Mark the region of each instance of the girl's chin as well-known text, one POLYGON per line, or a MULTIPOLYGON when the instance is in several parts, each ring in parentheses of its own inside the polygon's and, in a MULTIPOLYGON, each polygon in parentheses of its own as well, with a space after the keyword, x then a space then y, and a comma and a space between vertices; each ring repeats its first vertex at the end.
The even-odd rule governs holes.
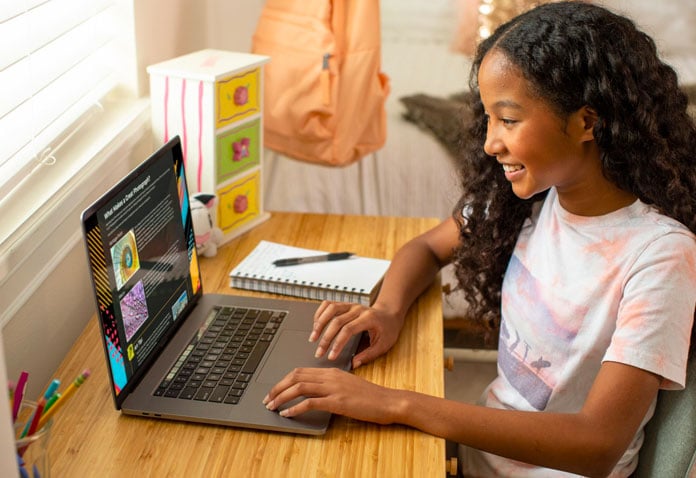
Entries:
POLYGON ((526 200, 531 198, 542 191, 534 189, 525 185, 512 183, 512 189, 513 193, 520 199, 526 200))

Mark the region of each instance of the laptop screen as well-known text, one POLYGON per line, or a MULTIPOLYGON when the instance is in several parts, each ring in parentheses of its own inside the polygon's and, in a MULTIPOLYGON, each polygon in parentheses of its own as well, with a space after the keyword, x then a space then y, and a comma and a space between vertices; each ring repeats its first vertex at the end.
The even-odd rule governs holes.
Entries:
POLYGON ((199 298, 202 291, 180 141, 177 136, 161 148, 83 213, 82 219, 88 258, 105 348, 109 363, 114 396, 118 408, 130 389, 176 330, 182 318, 199 298))

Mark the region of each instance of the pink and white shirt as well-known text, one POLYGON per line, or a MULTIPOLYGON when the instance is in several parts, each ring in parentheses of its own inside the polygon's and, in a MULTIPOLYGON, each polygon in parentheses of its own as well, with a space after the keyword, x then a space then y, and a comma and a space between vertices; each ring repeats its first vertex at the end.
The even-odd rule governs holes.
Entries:
MULTIPOLYGON (((614 361, 647 370, 661 376, 663 389, 680 389, 684 387, 690 336, 696 302, 696 237, 683 225, 639 201, 627 207, 599 217, 584 217, 569 213, 560 206, 556 190, 552 187, 538 214, 524 224, 506 272, 502 292, 502 318, 498 355, 498 376, 485 391, 482 401, 488 407, 532 411, 575 412, 580 410, 603 361, 614 361)), ((535 467, 466 448, 461 456, 465 476, 573 476, 562 472, 535 467)), ((642 426, 611 476, 629 476, 635 467, 643 433, 642 426)), ((643 424, 653 415, 654 403, 643 424)))

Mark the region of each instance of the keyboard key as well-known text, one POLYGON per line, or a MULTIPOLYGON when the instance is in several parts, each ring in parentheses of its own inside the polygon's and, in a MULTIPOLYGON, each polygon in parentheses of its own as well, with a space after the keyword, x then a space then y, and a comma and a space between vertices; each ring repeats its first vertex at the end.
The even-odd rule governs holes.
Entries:
POLYGON ((169 388, 164 394, 165 397, 174 398, 178 397, 180 390, 173 389, 169 388))
POLYGON ((184 389, 183 389, 177 398, 191 400, 195 395, 198 389, 198 387, 188 387, 184 389))
POLYGON ((211 395, 214 390, 215 389, 207 387, 203 387, 198 390, 198 391, 194 397, 195 400, 206 401, 210 398, 211 395))
POLYGON ((269 346, 270 342, 259 342, 254 348, 252 353, 247 360, 242 369, 242 372, 251 374, 255 371, 269 346))
POLYGON ((224 399, 224 403, 227 404, 238 404, 240 400, 240 397, 234 396, 229 396, 229 395, 224 399))
POLYGON ((218 386, 214 391, 210 397, 208 401, 220 403, 223 401, 227 394, 230 388, 229 386, 218 386))

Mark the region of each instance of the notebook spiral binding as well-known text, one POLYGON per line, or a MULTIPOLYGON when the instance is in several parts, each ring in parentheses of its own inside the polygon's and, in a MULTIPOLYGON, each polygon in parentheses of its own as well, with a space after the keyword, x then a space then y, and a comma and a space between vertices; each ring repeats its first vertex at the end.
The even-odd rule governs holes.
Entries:
POLYGON ((329 284, 285 279, 268 276, 251 274, 243 274, 232 277, 232 287, 276 294, 294 296, 314 300, 326 300, 357 303, 368 306, 370 305, 370 296, 365 289, 350 288, 329 284))

